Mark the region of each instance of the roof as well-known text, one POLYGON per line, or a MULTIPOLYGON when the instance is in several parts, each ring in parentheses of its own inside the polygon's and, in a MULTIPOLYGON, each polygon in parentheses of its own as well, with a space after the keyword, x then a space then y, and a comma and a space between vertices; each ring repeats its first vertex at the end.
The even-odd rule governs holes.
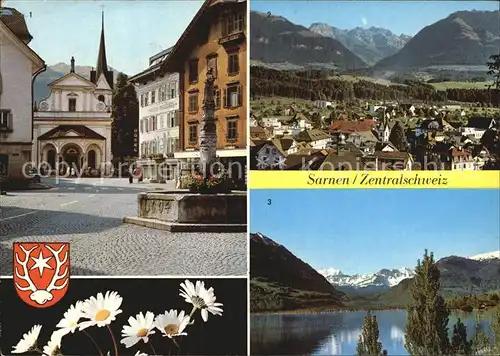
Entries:
POLYGON ((494 119, 489 117, 472 117, 468 120, 467 127, 482 129, 488 129, 494 119))
POLYGON ((301 170, 309 168, 314 170, 315 169, 319 169, 322 163, 326 156, 320 151, 313 154, 306 155, 294 154, 287 156, 285 162, 285 170, 301 170))
POLYGON ((296 141, 304 141, 308 142, 321 140, 328 139, 329 135, 325 132, 321 130, 315 129, 311 129, 313 130, 308 130, 302 131, 295 136, 296 141))
POLYGON ((452 148, 450 153, 452 157, 466 157, 471 156, 471 153, 467 151, 456 149, 458 148, 452 148))
POLYGON ((75 137, 73 136, 68 136, 68 133, 72 131, 78 134, 79 139, 83 137, 86 138, 104 140, 106 138, 85 126, 81 125, 60 125, 38 137, 38 140, 57 139, 75 137))
POLYGON ((0 16, 0 21, 4 23, 18 38, 26 44, 28 44, 33 38, 29 32, 24 17, 20 12, 13 8, 7 7, 1 7, 2 11, 3 10, 0 16))
POLYGON ((412 157, 408 152, 396 151, 377 151, 372 155, 375 157, 382 160, 405 160, 412 157))
POLYGON ((330 131, 345 132, 347 133, 352 132, 370 131, 375 123, 375 120, 361 120, 355 121, 339 120, 335 120, 330 127, 330 131))
POLYGON ((170 48, 165 49, 154 55, 149 58, 150 67, 155 61, 156 61, 160 59, 163 60, 165 59, 168 54, 172 51, 173 47, 168 47, 170 48))

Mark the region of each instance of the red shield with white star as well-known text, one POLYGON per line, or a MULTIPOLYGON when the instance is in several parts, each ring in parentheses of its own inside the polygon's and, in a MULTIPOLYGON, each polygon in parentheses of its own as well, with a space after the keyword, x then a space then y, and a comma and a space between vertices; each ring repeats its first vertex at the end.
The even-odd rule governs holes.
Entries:
POLYGON ((64 242, 48 243, 32 242, 34 243, 13 243, 13 280, 16 291, 19 297, 27 304, 33 307, 40 308, 50 307, 58 302, 63 298, 67 291, 69 283, 70 269, 69 243, 64 242))

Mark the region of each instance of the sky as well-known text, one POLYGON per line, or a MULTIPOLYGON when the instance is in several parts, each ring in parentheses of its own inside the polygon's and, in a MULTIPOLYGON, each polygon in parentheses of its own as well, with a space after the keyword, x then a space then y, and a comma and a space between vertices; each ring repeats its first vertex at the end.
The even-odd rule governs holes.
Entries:
POLYGON ((68 64, 74 55, 76 65, 96 66, 101 30, 101 10, 105 12, 105 36, 108 65, 128 75, 135 75, 149 66, 149 57, 175 44, 203 2, 187 0, 176 1, 172 0, 153 1, 139 0, 110 0, 106 1, 92 0, 7 0, 4 6, 15 8, 25 15, 29 30, 34 38, 30 45, 45 61, 49 65, 64 62, 68 64))
POLYGON ((260 232, 284 246, 298 257, 317 269, 330 268, 338 269, 347 274, 372 274, 383 268, 414 268, 427 248, 437 259, 453 255, 468 257, 483 253, 500 250, 500 192, 493 190, 447 190, 417 189, 361 190, 250 190, 250 232, 260 232))
POLYGON ((307 27, 316 22, 322 22, 341 29, 352 29, 356 27, 380 27, 388 29, 397 35, 404 34, 413 36, 424 27, 444 18, 454 12, 462 10, 498 10, 499 5, 498 1, 406 1, 285 1, 251 0, 251 10, 283 16, 293 23, 307 27))

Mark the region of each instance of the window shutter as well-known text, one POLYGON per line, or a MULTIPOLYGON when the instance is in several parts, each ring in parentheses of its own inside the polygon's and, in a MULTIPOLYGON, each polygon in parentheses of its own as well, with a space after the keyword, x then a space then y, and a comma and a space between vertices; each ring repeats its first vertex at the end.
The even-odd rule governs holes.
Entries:
POLYGON ((228 89, 226 87, 224 90, 224 106, 225 108, 229 107, 228 93, 228 89))
POLYGON ((242 100, 243 100, 242 95, 242 89, 241 85, 238 85, 237 89, 238 101, 238 106, 242 106, 243 105, 242 100))
POLYGON ((7 125, 8 129, 13 130, 13 113, 11 112, 8 113, 8 118, 7 125))

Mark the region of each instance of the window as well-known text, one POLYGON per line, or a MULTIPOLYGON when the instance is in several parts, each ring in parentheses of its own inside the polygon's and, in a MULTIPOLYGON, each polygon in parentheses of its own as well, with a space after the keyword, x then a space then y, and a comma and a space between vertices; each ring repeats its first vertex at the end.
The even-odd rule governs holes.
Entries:
POLYGON ((141 119, 140 122, 140 131, 141 133, 144 132, 144 120, 141 119))
POLYGON ((189 111, 190 113, 194 113, 198 111, 198 94, 197 92, 195 93, 190 93, 189 96, 189 111))
POLYGON ((194 59, 189 61, 189 81, 190 83, 197 82, 198 80, 198 59, 194 59))
POLYGON ((69 109, 67 109, 71 112, 75 112, 76 110, 76 100, 75 98, 72 98, 68 99, 68 103, 69 109))
POLYGON ((214 76, 214 78, 217 78, 217 57, 215 56, 210 56, 212 57, 207 57, 207 70, 213 69, 212 70, 212 72, 214 76))
POLYGON ((218 88, 214 88, 214 95, 215 109, 220 109, 221 105, 221 90, 218 88))
POLYGON ((144 94, 141 94, 140 97, 140 106, 143 107, 144 107, 144 94))
POLYGON ((152 119, 152 129, 153 131, 157 129, 157 120, 156 116, 152 116, 151 121, 152 119))
POLYGON ((227 121, 227 140, 230 141, 235 141, 237 138, 237 120, 233 119, 227 121))
POLYGON ((171 98, 173 98, 177 97, 177 81, 175 81, 174 83, 173 81, 171 88, 170 87, 170 92, 171 98))
POLYGON ((196 144, 198 135, 197 130, 197 124, 189 124, 189 143, 192 145, 196 144))
POLYGON ((235 85, 230 85, 226 88, 225 103, 225 107, 231 108, 233 107, 237 107, 242 105, 242 94, 241 85, 237 84, 233 84, 235 85))
POLYGON ((245 21, 244 14, 242 13, 238 13, 236 14, 232 14, 225 19, 225 24, 224 31, 223 35, 226 36, 239 32, 244 31, 245 29, 245 21))
POLYGON ((240 53, 236 52, 228 55, 228 73, 229 75, 233 75, 239 73, 239 54, 240 53))
POLYGON ((160 86, 159 89, 159 101, 165 101, 166 99, 166 91, 165 86, 160 86))
POLYGON ((8 110, 2 110, 4 111, 0 111, 0 130, 11 130, 12 128, 11 112, 8 110))
POLYGON ((153 90, 151 93, 151 104, 154 104, 155 103, 156 95, 156 90, 153 90))
POLYGON ((144 99, 144 106, 148 106, 149 104, 149 92, 147 92, 146 94, 145 92, 144 99))
POLYGON ((98 98, 99 101, 104 103, 105 102, 105 98, 104 95, 99 95, 98 98))
POLYGON ((158 128, 163 128, 165 127, 164 116, 165 115, 161 115, 160 118, 160 127, 158 128))
POLYGON ((178 117, 179 119, 178 110, 175 110, 173 113, 173 127, 175 127, 179 126, 178 117))

